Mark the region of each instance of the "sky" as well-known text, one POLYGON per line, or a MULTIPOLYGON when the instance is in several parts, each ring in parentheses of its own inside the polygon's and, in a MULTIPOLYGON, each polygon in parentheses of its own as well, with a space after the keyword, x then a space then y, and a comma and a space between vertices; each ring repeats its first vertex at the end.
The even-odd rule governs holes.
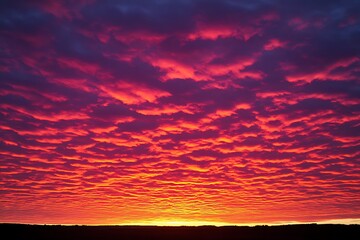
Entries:
POLYGON ((192 225, 205 224, 230 225, 312 222, 360 223, 360 1, 354 0, 257 0, 168 0, 68 0, 64 1, 2 0, 0 7, 0 222, 51 224, 119 224, 192 225))

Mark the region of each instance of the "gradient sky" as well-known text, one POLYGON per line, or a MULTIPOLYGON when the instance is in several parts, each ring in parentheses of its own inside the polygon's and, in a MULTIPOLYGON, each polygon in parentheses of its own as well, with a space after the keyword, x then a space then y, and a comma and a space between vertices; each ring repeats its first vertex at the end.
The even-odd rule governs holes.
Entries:
POLYGON ((0 8, 0 222, 75 224, 202 223, 237 224, 291 222, 360 222, 360 1, 356 0, 261 0, 257 1, 213 0, 123 0, 11 1, 1 0, 0 8))

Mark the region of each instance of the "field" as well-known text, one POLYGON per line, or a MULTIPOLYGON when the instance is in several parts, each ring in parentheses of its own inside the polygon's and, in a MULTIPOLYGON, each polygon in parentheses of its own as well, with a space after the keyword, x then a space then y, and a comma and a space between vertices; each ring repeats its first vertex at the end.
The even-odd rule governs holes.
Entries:
POLYGON ((111 240, 115 239, 128 240, 144 240, 148 239, 159 240, 218 240, 222 239, 227 240, 235 239, 242 240, 306 240, 312 239, 317 240, 321 239, 328 240, 342 240, 359 239, 360 233, 360 225, 325 225, 309 224, 299 225, 267 226, 244 227, 230 226, 219 227, 211 226, 189 227, 168 227, 146 226, 70 226, 48 225, 33 225, 11 224, 0 224, 1 235, 6 237, 1 239, 32 240, 111 240))

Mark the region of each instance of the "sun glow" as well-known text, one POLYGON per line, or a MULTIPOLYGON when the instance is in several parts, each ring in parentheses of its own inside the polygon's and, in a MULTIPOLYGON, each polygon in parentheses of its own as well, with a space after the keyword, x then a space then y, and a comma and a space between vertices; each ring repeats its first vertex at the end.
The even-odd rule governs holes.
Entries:
POLYGON ((136 222, 120 224, 123 225, 133 225, 152 226, 204 226, 206 225, 219 226, 234 225, 225 222, 209 221, 188 220, 185 219, 156 219, 152 220, 147 220, 136 222))
MULTIPOLYGON (((243 223, 239 224, 226 222, 216 221, 201 221, 197 220, 177 219, 156 219, 152 220, 147 220, 136 222, 127 223, 119 224, 125 226, 219 226, 253 226, 266 225, 270 226, 298 224, 311 224, 315 222, 309 221, 280 221, 264 223, 257 222, 249 223, 243 223)), ((319 224, 360 224, 360 218, 350 218, 348 219, 337 219, 320 221, 316 222, 319 224)))

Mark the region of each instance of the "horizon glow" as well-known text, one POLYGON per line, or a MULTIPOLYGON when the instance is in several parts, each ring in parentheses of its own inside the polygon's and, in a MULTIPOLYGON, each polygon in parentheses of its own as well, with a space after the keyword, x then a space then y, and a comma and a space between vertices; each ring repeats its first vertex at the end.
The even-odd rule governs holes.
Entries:
POLYGON ((360 223, 360 1, 263 0, 259 1, 213 0, 136 1, 126 0, 109 0, 55 1, 2 1, 0 11, 0 222, 51 224, 129 225, 271 225, 291 223, 360 223))

